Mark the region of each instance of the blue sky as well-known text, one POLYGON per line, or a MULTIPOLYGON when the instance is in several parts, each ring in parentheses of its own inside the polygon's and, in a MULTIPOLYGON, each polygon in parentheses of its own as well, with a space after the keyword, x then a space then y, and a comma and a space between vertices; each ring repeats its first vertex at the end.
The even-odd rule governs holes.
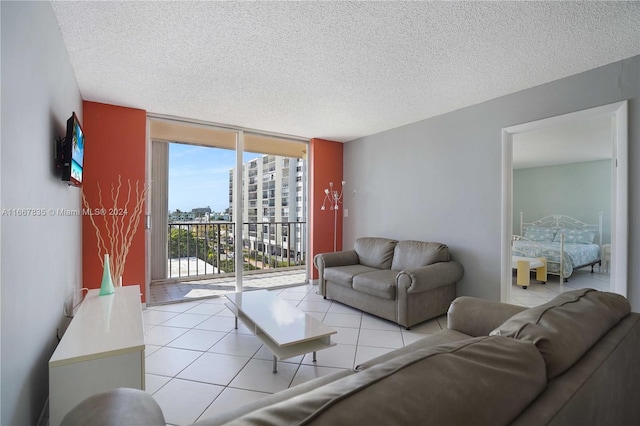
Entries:
MULTIPOLYGON (((177 209, 190 212, 193 208, 210 206, 213 211, 222 212, 229 207, 229 170, 235 166, 235 150, 229 150, 174 143, 169 143, 169 192, 168 203, 169 211, 173 212, 177 209)), ((250 160, 262 156, 262 154, 244 153, 244 163, 250 160)))

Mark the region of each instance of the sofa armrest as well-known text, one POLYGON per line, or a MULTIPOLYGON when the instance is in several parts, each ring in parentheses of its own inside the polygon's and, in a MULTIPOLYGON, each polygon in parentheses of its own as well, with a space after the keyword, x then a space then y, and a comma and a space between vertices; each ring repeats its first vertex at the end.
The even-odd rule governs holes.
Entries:
POLYGON ((403 290, 409 293, 418 293, 430 290, 444 285, 448 285, 456 282, 463 276, 463 268, 457 261, 450 261, 448 262, 439 262, 427 266, 416 268, 403 270, 398 274, 397 278, 399 290, 403 290))
POLYGON ((350 250, 346 251, 323 253, 317 254, 314 259, 314 263, 319 270, 321 268, 359 264, 359 258, 355 250, 350 250))
POLYGON ((359 258, 354 249, 346 251, 323 253, 317 254, 314 258, 314 264, 318 271, 320 294, 326 297, 326 292, 324 274, 324 269, 328 267, 345 266, 350 265, 359 264, 359 258))
POLYGON ((467 296, 463 296, 455 299, 451 304, 447 313, 448 323, 448 328, 467 334, 474 337, 483 336, 487 336, 493 330, 517 313, 527 309, 526 307, 519 306, 472 297, 467 296))

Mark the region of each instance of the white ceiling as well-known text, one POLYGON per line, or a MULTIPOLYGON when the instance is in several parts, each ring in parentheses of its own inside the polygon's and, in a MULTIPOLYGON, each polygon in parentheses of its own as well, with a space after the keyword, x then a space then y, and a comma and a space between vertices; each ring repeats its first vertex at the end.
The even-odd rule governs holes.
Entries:
POLYGON ((613 135, 611 114, 594 118, 582 119, 575 119, 569 123, 513 135, 513 168, 517 169, 601 160, 612 158, 613 135))
POLYGON ((52 2, 83 99, 144 109, 151 113, 164 114, 293 135, 347 141, 431 117, 640 54, 640 2, 183 2, 52 2))

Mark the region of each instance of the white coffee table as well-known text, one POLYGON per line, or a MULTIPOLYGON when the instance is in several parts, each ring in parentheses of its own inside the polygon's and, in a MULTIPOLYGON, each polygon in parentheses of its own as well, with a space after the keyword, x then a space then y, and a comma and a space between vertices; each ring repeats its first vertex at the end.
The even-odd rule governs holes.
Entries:
POLYGON ((273 372, 277 373, 277 361, 313 352, 313 361, 316 362, 316 351, 333 346, 330 336, 337 332, 284 300, 279 298, 268 290, 258 290, 239 293, 233 293, 225 295, 229 301, 226 305, 236 316, 236 329, 238 319, 254 333, 273 353, 273 372))

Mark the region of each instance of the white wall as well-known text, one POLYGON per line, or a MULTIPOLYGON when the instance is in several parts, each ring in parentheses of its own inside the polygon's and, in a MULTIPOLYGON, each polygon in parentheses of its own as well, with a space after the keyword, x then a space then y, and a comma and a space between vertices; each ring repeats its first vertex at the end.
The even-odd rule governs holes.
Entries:
POLYGON ((630 221, 629 272, 629 298, 635 311, 640 311, 640 263, 632 261, 640 256, 640 228, 636 222, 640 215, 640 169, 631 165, 640 164, 640 55, 632 58, 466 108, 347 143, 344 152, 344 175, 348 185, 358 193, 344 203, 350 214, 344 221, 344 248, 352 247, 356 238, 362 236, 382 236, 399 239, 413 239, 444 242, 449 245, 453 256, 462 263, 466 273, 458 286, 458 294, 500 300, 501 202, 501 128, 629 99, 629 213, 630 221))
MULTIPOLYGON (((64 135, 66 120, 74 110, 82 121, 82 100, 50 2, 1 2, 1 105, 1 209, 37 208, 52 209, 80 209, 80 190, 63 184, 54 167, 53 150, 55 137, 64 135)), ((48 361, 57 343, 57 328, 67 325, 62 313, 64 298, 81 285, 81 217, 53 217, 48 211, 45 217, 17 217, 5 213, 1 218, 0 244, 1 248, 1 425, 29 425, 37 423, 48 397, 48 361)))
MULTIPOLYGON (((603 228, 602 237, 603 244, 611 244, 611 197, 612 193, 611 160, 601 160, 549 166, 519 169, 513 171, 513 234, 520 234, 520 212, 524 212, 524 222, 530 222, 554 214, 561 214, 569 216, 590 224, 597 224, 601 211, 603 228)), ((600 241, 596 238, 595 242, 600 241)))

